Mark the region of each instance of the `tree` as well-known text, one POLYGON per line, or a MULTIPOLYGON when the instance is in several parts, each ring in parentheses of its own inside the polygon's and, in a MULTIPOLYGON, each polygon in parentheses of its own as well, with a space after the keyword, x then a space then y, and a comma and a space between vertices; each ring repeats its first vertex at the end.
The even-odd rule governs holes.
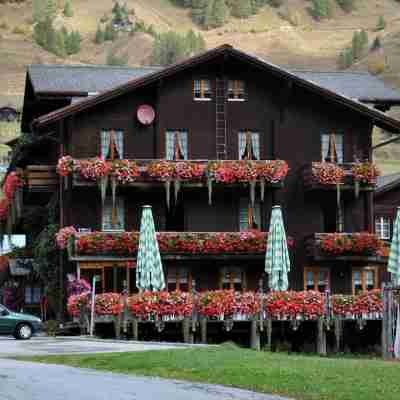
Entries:
POLYGON ((348 12, 352 11, 355 7, 354 0, 336 0, 336 1, 341 8, 346 12, 348 12))
POLYGON ((57 13, 57 4, 55 0, 32 0, 32 19, 34 23, 37 23, 49 19, 53 21, 57 13))
POLYGON ((112 21, 110 23, 106 25, 104 33, 104 40, 106 41, 110 40, 111 41, 115 40, 117 33, 114 28, 112 21))
POLYGON ((66 50, 68 55, 70 55, 79 53, 80 49, 81 39, 80 33, 77 31, 72 31, 67 35, 66 42, 66 50))
POLYGON ((341 52, 339 58, 339 68, 344 69, 345 69, 351 66, 353 62, 353 52, 351 48, 347 48, 341 52))
POLYGON ((94 40, 94 41, 96 44, 100 44, 104 42, 104 34, 103 30, 102 30, 100 25, 98 25, 94 40))
POLYGON ((107 52, 106 64, 109 65, 119 66, 123 66, 127 65, 129 56, 128 53, 124 53, 123 55, 119 56, 115 54, 113 50, 110 49, 108 53, 107 52))
POLYGON ((228 12, 228 9, 225 0, 214 0, 212 11, 212 17, 211 26, 214 27, 220 27, 224 25, 226 21, 228 12))
POLYGON ((386 27, 386 22, 383 16, 380 16, 378 19, 375 31, 377 31, 384 30, 386 27))
POLYGON ((330 0, 312 0, 311 11, 311 13, 315 19, 319 20, 329 18, 331 15, 331 9, 330 0))
POLYGON ((199 25, 204 26, 204 23, 206 11, 208 4, 208 0, 192 0, 192 12, 191 17, 192 15, 192 20, 199 25))
POLYGON ((64 3, 63 15, 68 18, 72 17, 73 15, 73 11, 72 6, 70 0, 66 0, 65 5, 64 3))
POLYGON ((238 18, 248 18, 252 13, 252 5, 251 0, 237 0, 232 3, 232 7, 231 11, 232 15, 238 18))
POLYGON ((361 30, 360 32, 356 31, 353 35, 352 42, 352 46, 351 46, 353 54, 353 60, 357 60, 361 58, 364 52, 368 47, 368 35, 366 31, 365 30, 361 30))
POLYGON ((196 54, 197 52, 202 51, 205 49, 205 43, 203 38, 201 34, 196 35, 196 34, 193 30, 189 30, 186 35, 185 37, 185 41, 186 53, 188 56, 192 56, 196 54))
POLYGON ((61 29, 55 32, 55 42, 54 53, 58 56, 64 58, 67 56, 66 44, 65 41, 66 37, 68 37, 63 29, 61 29))

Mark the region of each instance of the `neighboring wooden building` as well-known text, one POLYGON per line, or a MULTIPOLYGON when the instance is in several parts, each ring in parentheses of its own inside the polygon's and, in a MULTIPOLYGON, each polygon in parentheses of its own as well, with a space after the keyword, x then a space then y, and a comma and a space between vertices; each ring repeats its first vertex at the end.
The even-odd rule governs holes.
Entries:
MULTIPOLYGON (((287 234, 295 240, 291 251, 292 267, 290 282, 293 289, 330 289, 335 293, 347 293, 380 286, 384 271, 383 258, 377 255, 333 256, 320 253, 321 234, 336 231, 339 224, 351 236, 360 231, 374 232, 373 187, 363 187, 357 198, 351 174, 352 165, 357 159, 372 160, 371 134, 375 125, 394 133, 400 133, 400 122, 371 107, 385 109, 400 102, 400 96, 369 75, 354 73, 354 77, 374 84, 354 87, 344 73, 321 74, 290 72, 226 45, 163 69, 98 68, 93 70, 99 79, 89 78, 90 67, 57 67, 35 66, 28 69, 22 125, 24 131, 32 131, 37 140, 12 167, 22 169, 27 181, 24 206, 32 209, 47 202, 54 193, 58 193, 61 205, 59 220, 61 227, 74 225, 77 229, 108 232, 110 238, 127 231, 138 230, 142 204, 152 204, 157 230, 173 232, 240 232, 252 227, 267 232, 272 205, 282 205, 287 234), (193 160, 198 163, 214 160, 285 160, 291 169, 283 183, 268 185, 262 202, 258 190, 254 206, 249 199, 249 184, 214 185, 211 206, 208 197, 207 183, 182 185, 176 203, 172 197, 170 209, 166 203, 163 183, 149 179, 117 188, 116 209, 112 205, 110 188, 103 205, 97 184, 74 177, 65 182, 56 175, 55 168, 59 158, 66 155, 81 160, 98 156, 109 158, 112 152, 115 158, 137 160, 142 169, 154 160, 193 160), (341 212, 337 212, 336 185, 322 185, 308 180, 312 163, 323 161, 333 153, 330 144, 333 133, 335 137, 335 156, 346 172, 346 183, 341 190, 341 212), (156 115, 144 124, 136 117, 143 104, 156 115), (58 80, 49 78, 46 68, 59 76, 58 80), (349 86, 338 82, 345 78, 349 86), (374 92, 379 85, 380 95, 374 92)), ((218 254, 194 255, 180 251, 174 254, 163 255, 169 289, 190 287, 194 280, 199 290, 223 287, 256 289, 264 269, 264 254, 253 252, 237 254, 229 250, 218 254)), ((74 249, 63 267, 65 272, 78 271, 89 276, 102 270, 102 290, 121 290, 123 280, 128 278, 131 290, 135 287, 134 274, 126 271, 127 263, 135 260, 135 253, 122 256, 118 253, 104 255, 84 254, 74 249)))

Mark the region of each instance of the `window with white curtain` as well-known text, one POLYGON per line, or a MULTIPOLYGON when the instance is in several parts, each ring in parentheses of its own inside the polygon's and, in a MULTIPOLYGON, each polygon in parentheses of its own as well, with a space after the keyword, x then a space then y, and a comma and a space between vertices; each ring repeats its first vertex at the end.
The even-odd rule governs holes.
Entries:
POLYGON ((379 238, 385 240, 389 240, 391 236, 391 218, 387 216, 376 216, 375 219, 375 231, 379 238))
POLYGON ((25 286, 24 293, 24 299, 25 304, 39 304, 41 299, 42 289, 38 286, 33 286, 27 285, 29 286, 25 286))
POLYGON ((199 79, 193 81, 193 95, 195 100, 211 100, 212 93, 211 90, 211 84, 210 80, 206 79, 199 79))
POLYGON ((102 231, 123 231, 125 228, 125 220, 124 203, 123 198, 117 197, 115 203, 115 208, 113 209, 112 196, 107 196, 104 203, 102 211, 102 231))
POLYGON ((378 288, 378 267, 368 266, 370 267, 358 268, 353 268, 352 273, 352 286, 353 294, 357 294, 361 292, 378 288))
POLYGON ((239 205, 239 225, 240 231, 244 231, 250 229, 261 229, 261 216, 260 203, 256 201, 253 208, 248 198, 241 198, 239 205))
POLYGON ((169 266, 167 272, 167 283, 168 291, 174 291, 178 290, 183 291, 189 291, 189 272, 187 268, 181 267, 169 266))
POLYGON ((239 267, 226 267, 221 270, 222 277, 221 281, 220 288, 226 290, 230 290, 241 291, 243 288, 243 272, 241 268, 239 267))
POLYGON ((258 160, 260 159, 260 135, 258 132, 244 131, 240 131, 238 135, 238 141, 239 159, 243 159, 258 160))
POLYGON ((165 144, 166 148, 165 149, 165 158, 168 160, 177 160, 181 159, 188 160, 188 132, 184 130, 166 130, 165 144))
POLYGON ((102 130, 100 134, 101 144, 101 157, 104 159, 110 159, 114 155, 114 159, 123 159, 124 153, 124 132, 121 130, 102 130))
MULTIPOLYGON (((321 150, 322 160, 325 161, 330 161, 330 149, 329 147, 331 134, 322 134, 321 137, 321 150)), ((343 163, 344 161, 343 135, 344 134, 334 134, 335 143, 336 151, 336 155, 337 163, 343 163)))
POLYGON ((244 101, 245 99, 245 82, 241 80, 229 80, 228 85, 228 101, 244 101))

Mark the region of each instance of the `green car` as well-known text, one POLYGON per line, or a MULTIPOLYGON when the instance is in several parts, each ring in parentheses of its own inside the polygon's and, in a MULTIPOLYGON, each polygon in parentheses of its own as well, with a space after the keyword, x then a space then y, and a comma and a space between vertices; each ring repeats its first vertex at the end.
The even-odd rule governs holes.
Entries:
POLYGON ((12 312, 2 305, 0 305, 0 335, 13 335, 16 339, 23 340, 27 340, 31 338, 33 334, 34 334, 42 329, 42 323, 41 319, 36 317, 32 315, 20 313, 12 312))

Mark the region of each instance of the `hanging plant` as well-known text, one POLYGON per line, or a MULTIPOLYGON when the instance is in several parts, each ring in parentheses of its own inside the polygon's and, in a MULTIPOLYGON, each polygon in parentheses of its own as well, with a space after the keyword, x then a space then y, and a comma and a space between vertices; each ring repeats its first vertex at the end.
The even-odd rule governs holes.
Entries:
POLYGON ((373 163, 368 161, 369 162, 358 163, 352 166, 352 173, 354 181, 362 184, 369 185, 375 185, 376 183, 377 177, 381 175, 380 171, 373 163))
POLYGON ((140 171, 138 166, 135 162, 128 160, 116 160, 112 162, 110 169, 110 174, 112 178, 114 178, 117 183, 122 185, 132 183, 140 176, 140 171))
POLYGON ((334 163, 324 162, 312 162, 312 177, 313 181, 319 184, 326 185, 335 185, 343 183, 344 175, 345 177, 345 172, 343 168, 334 163))
POLYGON ((107 176, 110 170, 110 165, 106 161, 99 157, 87 160, 81 160, 76 162, 76 169, 84 179, 93 181, 97 181, 102 178, 107 176))
POLYGON ((74 172, 75 168, 75 161, 71 156, 67 155, 60 158, 57 165, 57 169, 56 169, 58 174, 63 177, 66 177, 70 175, 74 172))

